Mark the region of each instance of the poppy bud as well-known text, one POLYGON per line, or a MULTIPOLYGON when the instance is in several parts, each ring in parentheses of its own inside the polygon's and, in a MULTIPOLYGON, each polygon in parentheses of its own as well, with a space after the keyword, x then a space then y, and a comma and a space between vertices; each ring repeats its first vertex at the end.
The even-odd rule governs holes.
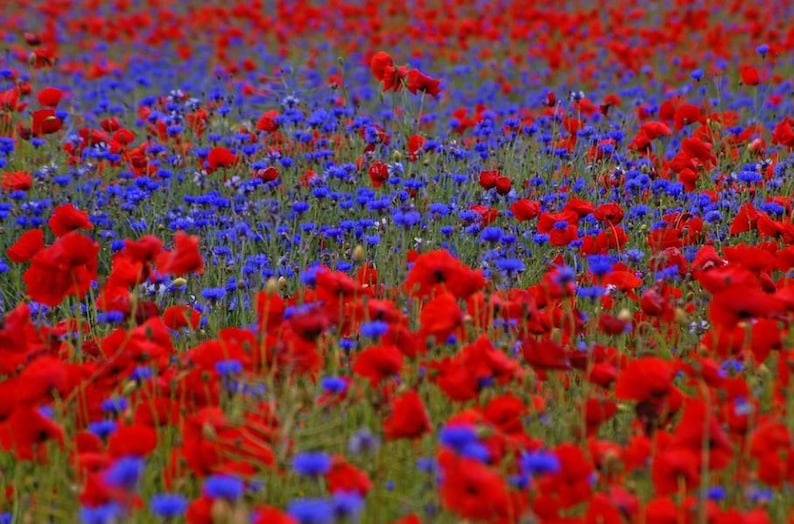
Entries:
POLYGON ((209 423, 205 423, 201 428, 203 437, 211 441, 217 439, 217 434, 213 426, 209 423))
POLYGON ((279 282, 275 277, 271 277, 266 281, 265 289, 266 293, 271 294, 276 294, 279 290, 279 282))
POLYGON ((213 501, 211 512, 211 520, 213 524, 230 524, 233 513, 233 509, 230 503, 226 500, 222 498, 218 498, 213 501))
POLYGON ((356 262, 361 262, 364 258, 365 254, 365 250, 363 246, 361 244, 357 244, 359 245, 356 245, 353 251, 353 260, 356 262))

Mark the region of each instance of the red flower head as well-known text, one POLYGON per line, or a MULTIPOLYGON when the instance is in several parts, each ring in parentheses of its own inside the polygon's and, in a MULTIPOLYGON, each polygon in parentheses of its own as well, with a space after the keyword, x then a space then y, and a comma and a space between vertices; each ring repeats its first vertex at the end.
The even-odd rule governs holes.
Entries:
POLYGON ((33 178, 30 173, 23 171, 17 171, 13 172, 3 172, 1 185, 3 190, 8 191, 26 191, 32 188, 33 184, 33 178))
POLYGON ((509 491, 507 483, 501 474, 475 459, 459 457, 450 450, 440 452, 439 461, 441 472, 441 501, 446 508, 466 519, 498 522, 521 513, 509 491))
POLYGON ((97 277, 97 258, 99 246, 89 238, 73 230, 59 238, 50 246, 37 252, 31 261, 31 265, 23 276, 28 294, 32 299, 49 306, 57 306, 67 295, 75 295, 79 298, 83 297, 90 287, 91 283, 97 277))
POLYGON ((391 413, 384 422, 384 432, 387 439, 391 440, 405 438, 414 439, 420 437, 432 429, 431 421, 424 405, 419 395, 414 391, 409 391, 392 400, 391 413))
POLYGON ((44 232, 40 229, 31 229, 23 233, 14 244, 7 249, 6 253, 9 259, 17 263, 24 263, 29 261, 40 251, 44 248, 44 232))
POLYGON ((413 94, 420 92, 424 92, 436 98, 440 93, 440 80, 429 77, 420 71, 412 68, 407 74, 406 88, 413 94))
POLYGON ((48 223, 52 231, 57 237, 61 237, 71 231, 79 229, 93 229, 93 225, 90 221, 88 215, 83 211, 77 209, 70 203, 59 206, 55 209, 48 223))
POLYGON ((63 122, 56 114, 54 109, 50 108, 45 108, 33 112, 32 117, 31 131, 34 136, 41 136, 55 133, 61 130, 63 126, 63 122))
POLYGON ((373 76, 379 81, 383 81, 387 68, 394 66, 394 62, 391 56, 385 52, 381 51, 374 54, 370 62, 370 66, 373 76))
POLYGON ((756 86, 760 84, 760 76, 758 71, 755 67, 750 65, 744 64, 739 67, 739 71, 741 83, 748 86, 756 86))
POLYGON ((59 103, 63 96, 63 92, 59 89, 54 87, 45 87, 38 92, 37 97, 38 102, 43 106, 53 108, 57 107, 59 103))
POLYGON ((223 147, 216 147, 211 149, 207 157, 207 163, 210 172, 214 171, 219 168, 226 168, 234 165, 237 161, 237 156, 231 151, 223 147))
POLYGON ((203 259, 199 250, 199 236, 189 235, 182 231, 178 231, 174 236, 174 249, 171 251, 162 251, 157 257, 157 266, 160 273, 176 276, 182 276, 191 273, 202 273, 204 268, 203 259))
POLYGON ((368 379, 373 387, 377 386, 381 382, 390 377, 398 375, 402 369, 403 363, 403 356, 399 349, 393 346, 387 345, 378 345, 366 348, 357 355, 353 365, 353 371, 358 375, 368 379))

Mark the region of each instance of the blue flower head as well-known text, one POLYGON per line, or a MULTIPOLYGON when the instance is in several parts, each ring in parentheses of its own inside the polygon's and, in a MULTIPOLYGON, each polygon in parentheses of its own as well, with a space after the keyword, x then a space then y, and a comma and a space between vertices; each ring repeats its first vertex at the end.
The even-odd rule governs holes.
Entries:
POLYGON ((558 458, 555 454, 543 451, 537 451, 535 452, 526 453, 522 456, 521 463, 522 469, 531 475, 537 475, 560 472, 561 466, 558 458))
POLYGON ((182 516, 185 512, 188 506, 188 502, 186 498, 180 494, 166 493, 153 495, 150 501, 150 506, 151 512, 160 517, 167 519, 173 519, 182 516))
POLYGON ((145 466, 143 459, 132 456, 119 458, 104 474, 104 480, 110 486, 131 491, 135 489, 143 473, 145 466))
POLYGON ((334 508, 334 514, 337 521, 350 522, 358 522, 364 503, 364 501, 358 493, 338 492, 333 495, 332 501, 334 508))
POLYGON ((365 428, 358 431, 351 436, 348 442, 348 449, 352 455, 367 452, 373 452, 377 450, 380 444, 379 438, 369 430, 365 428))
POLYGON ((376 338, 381 336, 385 334, 389 328, 389 324, 385 322, 381 321, 374 321, 361 324, 359 332, 362 336, 370 338, 376 338))
POLYGON ((322 388, 327 392, 333 394, 340 393, 344 392, 347 388, 347 382, 343 378, 334 376, 330 376, 322 378, 321 384, 322 388))
POLYGON ((95 507, 81 507, 80 512, 80 522, 83 524, 113 524, 121 515, 123 510, 118 504, 114 503, 107 504, 95 507))
POLYGON ((308 476, 321 476, 328 472, 331 466, 331 458, 327 453, 321 452, 304 452, 296 455, 293 460, 292 464, 293 468, 298 474, 308 476))
POLYGON ((219 498, 233 501, 238 499, 243 495, 245 487, 243 480, 231 475, 214 475, 205 480, 203 486, 203 491, 205 495, 211 498, 219 498))
POLYGON ((290 502, 287 506, 287 513, 301 524, 333 524, 335 515, 335 505, 331 500, 323 499, 297 499, 290 502))

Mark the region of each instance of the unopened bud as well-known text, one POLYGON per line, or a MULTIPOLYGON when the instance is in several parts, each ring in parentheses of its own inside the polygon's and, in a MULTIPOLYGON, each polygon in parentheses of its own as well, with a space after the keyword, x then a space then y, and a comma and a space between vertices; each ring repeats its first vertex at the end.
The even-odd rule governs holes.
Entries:
POLYGON ((365 251, 364 247, 360 244, 356 245, 353 251, 353 258, 354 262, 362 262, 365 256, 365 251))
POLYGON ((616 317, 623 322, 627 322, 632 320, 632 314, 630 310, 626 308, 622 308, 616 317))
POLYGON ((279 281, 274 277, 272 277, 267 280, 265 287, 265 291, 269 294, 276 294, 279 290, 279 281))

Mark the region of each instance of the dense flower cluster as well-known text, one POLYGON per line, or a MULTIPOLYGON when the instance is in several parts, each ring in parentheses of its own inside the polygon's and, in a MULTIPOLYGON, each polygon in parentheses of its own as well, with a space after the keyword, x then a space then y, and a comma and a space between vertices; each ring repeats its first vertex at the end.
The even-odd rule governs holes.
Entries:
POLYGON ((0 57, 0 435, 0 522, 153 522, 291 524, 467 522, 569 524, 754 524, 793 521, 794 449, 791 322, 794 317, 794 122, 791 3, 619 2, 598 7, 464 1, 396 2, 165 2, 75 0, 19 3, 4 9, 0 32, 8 51, 0 57))

